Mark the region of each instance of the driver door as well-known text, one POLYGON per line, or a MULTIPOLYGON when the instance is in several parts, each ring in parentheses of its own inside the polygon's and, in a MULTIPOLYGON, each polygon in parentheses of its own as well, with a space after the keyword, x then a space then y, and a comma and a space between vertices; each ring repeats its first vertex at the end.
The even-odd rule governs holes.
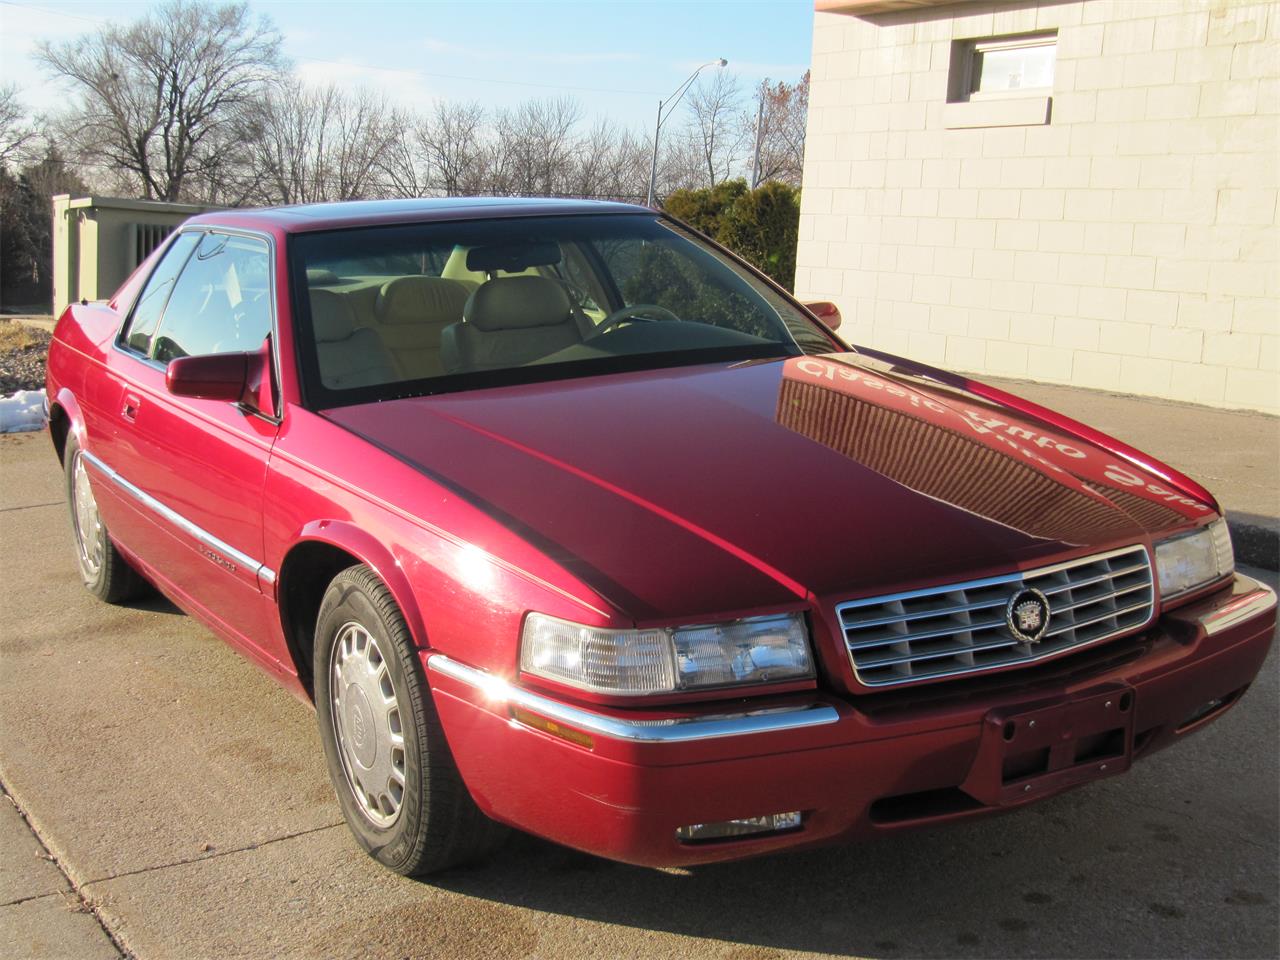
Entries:
POLYGON ((125 484, 138 516, 135 553, 154 568, 153 575, 181 593, 200 616, 254 656, 279 663, 285 651, 265 649, 273 607, 262 593, 264 582, 271 593, 272 574, 260 569, 263 552, 262 502, 267 460, 279 426, 273 410, 254 410, 242 404, 170 395, 164 383, 167 362, 180 357, 261 349, 273 330, 272 256, 269 244, 261 237, 213 231, 204 233, 174 283, 154 332, 136 315, 123 332, 113 362, 124 388, 114 407, 116 420, 110 465, 125 484))

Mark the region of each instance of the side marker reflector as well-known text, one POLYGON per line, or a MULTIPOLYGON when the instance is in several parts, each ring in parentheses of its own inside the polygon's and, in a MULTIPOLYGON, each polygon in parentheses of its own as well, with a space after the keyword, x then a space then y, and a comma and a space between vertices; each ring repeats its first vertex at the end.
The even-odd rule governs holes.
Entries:
POLYGON ((591 735, 583 731, 567 726, 518 706, 512 706, 511 713, 514 720, 524 725, 583 747, 593 749, 594 741, 591 735))

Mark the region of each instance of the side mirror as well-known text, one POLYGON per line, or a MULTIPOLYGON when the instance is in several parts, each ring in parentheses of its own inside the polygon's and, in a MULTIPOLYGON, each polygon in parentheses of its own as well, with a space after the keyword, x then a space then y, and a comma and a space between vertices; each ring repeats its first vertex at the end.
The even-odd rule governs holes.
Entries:
POLYGON ((166 369, 166 386, 170 393, 179 396, 244 404, 267 415, 274 415, 270 382, 270 351, 268 342, 258 351, 180 357, 170 361, 166 369))
POLYGON ((817 301, 803 304, 811 313, 830 330, 835 331, 840 327, 842 319, 839 309, 835 304, 829 301, 817 301))

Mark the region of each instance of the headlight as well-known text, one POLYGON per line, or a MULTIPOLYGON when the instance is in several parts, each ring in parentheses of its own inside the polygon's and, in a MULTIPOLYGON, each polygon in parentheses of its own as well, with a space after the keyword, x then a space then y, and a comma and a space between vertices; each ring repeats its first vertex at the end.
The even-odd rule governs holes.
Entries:
POLYGON ((671 693, 712 687, 811 678, 813 663, 803 618, 798 614, 757 617, 724 623, 660 629, 612 630, 581 625, 532 612, 525 621, 521 642, 520 671, 596 692, 624 695, 671 693))
POLYGON ((1229 533, 1225 519, 1221 518, 1199 530, 1156 543, 1156 559, 1161 595, 1166 599, 1189 591, 1199 586, 1227 575, 1234 570, 1234 557, 1229 533))

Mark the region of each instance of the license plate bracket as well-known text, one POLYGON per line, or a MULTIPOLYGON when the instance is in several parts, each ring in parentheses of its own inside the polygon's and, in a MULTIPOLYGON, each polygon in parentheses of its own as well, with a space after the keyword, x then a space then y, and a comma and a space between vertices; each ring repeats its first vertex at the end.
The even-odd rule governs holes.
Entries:
POLYGON ((1010 806, 1036 799, 1061 789, 1124 772, 1132 765, 1135 693, 1130 685, 1115 683, 1066 698, 990 711, 983 720, 979 751, 961 789, 988 806, 1010 806))

